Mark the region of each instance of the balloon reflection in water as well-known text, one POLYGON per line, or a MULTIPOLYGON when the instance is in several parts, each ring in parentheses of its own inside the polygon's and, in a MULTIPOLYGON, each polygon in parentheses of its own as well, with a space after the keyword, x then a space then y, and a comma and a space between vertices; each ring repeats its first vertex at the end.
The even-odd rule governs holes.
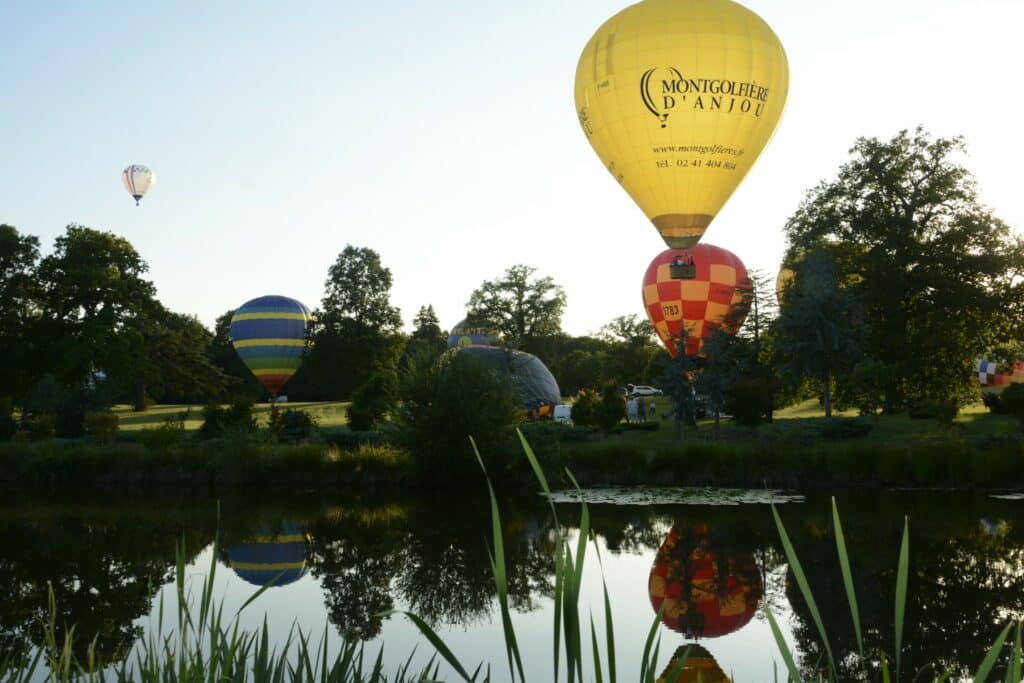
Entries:
POLYGON ((662 620, 665 625, 689 638, 718 637, 737 631, 752 619, 763 593, 762 578, 751 552, 731 552, 727 545, 719 542, 706 524, 685 525, 677 523, 672 528, 659 549, 649 576, 649 594, 654 611, 662 610, 662 620))
POLYGON ((261 587, 272 583, 273 588, 295 583, 307 573, 306 559, 308 538, 300 524, 295 522, 285 522, 277 530, 265 529, 246 542, 229 547, 227 551, 227 564, 241 579, 253 585, 261 587))
POLYGON ((697 644, 689 644, 678 647, 670 661, 656 682, 659 683, 720 683, 731 683, 731 681, 708 650, 697 644), (669 674, 674 671, 678 661, 685 655, 686 659, 677 675, 669 681, 669 674))

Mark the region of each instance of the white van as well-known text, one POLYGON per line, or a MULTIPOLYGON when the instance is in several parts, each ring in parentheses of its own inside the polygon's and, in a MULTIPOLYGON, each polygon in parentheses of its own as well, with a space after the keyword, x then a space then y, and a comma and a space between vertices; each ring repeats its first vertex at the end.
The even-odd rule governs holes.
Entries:
POLYGON ((567 404, 560 404, 555 406, 554 405, 553 416, 553 420, 557 423, 572 424, 571 411, 571 406, 567 404))

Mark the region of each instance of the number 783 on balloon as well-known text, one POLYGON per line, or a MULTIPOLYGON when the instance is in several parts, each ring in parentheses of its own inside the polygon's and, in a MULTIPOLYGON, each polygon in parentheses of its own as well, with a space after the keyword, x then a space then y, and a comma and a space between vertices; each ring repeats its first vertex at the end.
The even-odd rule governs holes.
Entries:
POLYGON ((732 162, 716 160, 705 160, 697 159, 693 160, 685 159, 679 159, 675 160, 657 160, 655 165, 659 168, 697 168, 720 169, 731 171, 736 170, 736 164, 732 162))

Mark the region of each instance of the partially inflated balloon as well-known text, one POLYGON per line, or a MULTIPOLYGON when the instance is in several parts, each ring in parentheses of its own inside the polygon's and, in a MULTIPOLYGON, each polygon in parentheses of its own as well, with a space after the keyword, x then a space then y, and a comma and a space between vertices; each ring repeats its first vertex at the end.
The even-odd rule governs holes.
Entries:
POLYGON ((742 323, 745 316, 743 289, 750 286, 747 272, 741 261, 731 252, 722 248, 706 244, 699 244, 688 250, 669 249, 656 256, 645 273, 642 292, 645 309, 657 334, 672 356, 677 354, 676 343, 684 329, 687 334, 685 352, 689 355, 699 354, 703 341, 717 328, 734 333, 742 323), (696 268, 696 277, 688 279, 671 278, 670 267, 678 259, 685 262, 691 260, 696 268))
POLYGON ((448 339, 448 348, 462 348, 468 346, 478 346, 482 345, 491 346, 499 344, 501 339, 500 331, 486 327, 473 327, 468 325, 465 319, 458 322, 452 329, 448 339))
POLYGON ((694 245, 754 163, 772 135, 783 112, 788 86, 788 61, 779 39, 760 17, 731 0, 644 0, 619 12, 600 27, 583 50, 576 72, 575 101, 580 124, 600 159, 649 218, 670 247, 682 248, 694 245))
POLYGON ((231 321, 229 335, 234 348, 248 368, 264 385, 274 397, 301 365, 306 345, 306 332, 311 319, 309 311, 301 302, 287 297, 268 295, 248 301, 235 311, 231 321))
POLYGON ((661 611, 661 620, 666 626, 689 637, 716 637, 735 632, 752 619, 763 593, 763 583, 752 553, 739 550, 733 553, 720 542, 714 542, 709 527, 704 524, 685 525, 676 523, 659 548, 650 572, 648 592, 654 611, 661 611))
POLYGON ((155 175, 147 166, 134 164, 127 167, 122 173, 122 179, 126 189, 136 201, 137 206, 141 199, 155 183, 156 179, 155 175))

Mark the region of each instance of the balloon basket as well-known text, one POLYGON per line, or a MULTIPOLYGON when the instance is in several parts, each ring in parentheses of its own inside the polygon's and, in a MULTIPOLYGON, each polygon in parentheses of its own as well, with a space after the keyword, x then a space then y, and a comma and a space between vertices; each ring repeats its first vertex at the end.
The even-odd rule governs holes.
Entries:
POLYGON ((687 263, 685 264, 671 264, 669 267, 669 274, 672 279, 696 279, 696 265, 693 263, 687 263))

